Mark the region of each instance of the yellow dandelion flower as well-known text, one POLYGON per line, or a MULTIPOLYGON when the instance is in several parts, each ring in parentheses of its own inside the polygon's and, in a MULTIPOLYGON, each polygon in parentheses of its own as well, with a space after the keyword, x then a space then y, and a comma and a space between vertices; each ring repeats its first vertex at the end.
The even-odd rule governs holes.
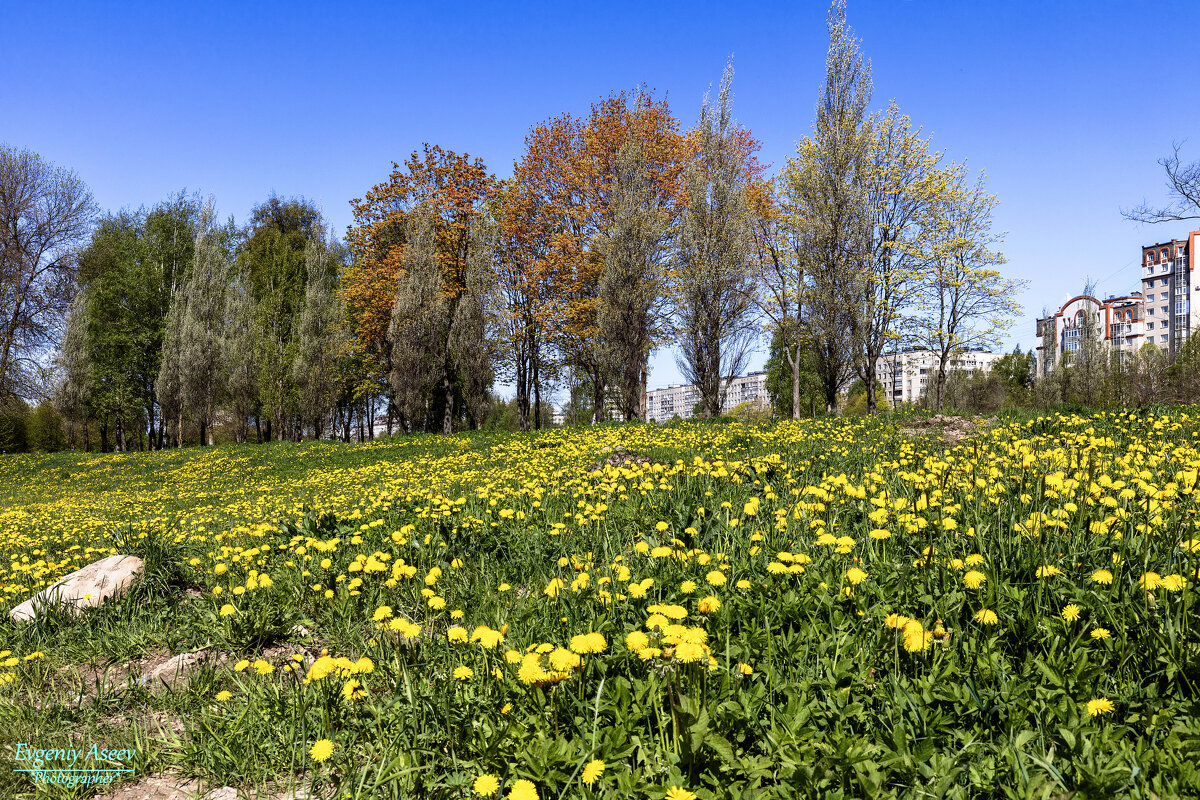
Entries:
POLYGON ((680 786, 670 786, 666 794, 664 800, 697 800, 696 794, 680 786))
POLYGON ((472 785, 473 790, 478 794, 485 797, 489 797, 495 795, 499 788, 499 780, 497 776, 485 773, 477 777, 472 785))
POLYGON ((591 786, 601 777, 605 770, 606 765, 603 760, 596 759, 589 762, 585 767, 582 774, 581 779, 584 785, 591 786))
POLYGON ((1061 613, 1063 619, 1068 622, 1075 622, 1079 617, 1082 609, 1077 604, 1071 603, 1064 607, 1061 613))
POLYGON ((463 681, 469 680, 474 674, 472 669, 466 666, 457 666, 453 672, 453 676, 456 680, 463 681))
POLYGON ((1110 632, 1106 629, 1102 627, 1097 627, 1091 631, 1090 636, 1095 640, 1106 640, 1110 638, 1110 632))
POLYGON ((510 788, 507 796, 508 800, 540 800, 535 786, 531 781, 524 779, 519 779, 510 788))
POLYGON ((1105 714, 1112 713, 1115 709, 1114 704, 1107 698, 1099 698, 1088 701, 1086 708, 1090 717, 1096 717, 1105 714))
POLYGON ((225 702, 229 700, 232 696, 231 692, 224 690, 217 693, 215 697, 217 702, 225 702))
POLYGON ((992 610, 985 608, 976 613, 974 617, 975 621, 984 625, 996 625, 998 622, 998 615, 992 610))
POLYGON ((724 585, 727 581, 726 575, 719 570, 712 570, 706 574, 706 581, 711 585, 717 587, 724 585))
POLYGON ((332 755, 335 745, 330 739, 322 739, 315 742, 311 747, 309 752, 310 757, 315 761, 319 762, 324 761, 332 755))
POLYGON ((845 573, 845 577, 848 583, 852 586, 856 586, 860 584, 868 577, 868 573, 857 567, 853 567, 845 573))
POLYGON ((1090 580, 1095 583, 1105 585, 1110 585, 1113 581, 1113 573, 1103 568, 1092 573, 1090 580))
POLYGON ((222 606, 219 612, 221 616, 232 616, 238 613, 236 608, 231 604, 226 603, 222 606))
POLYGON ((969 589, 978 589, 980 585, 986 581, 986 575, 979 571, 975 570, 971 570, 964 574, 963 579, 964 586, 969 589))

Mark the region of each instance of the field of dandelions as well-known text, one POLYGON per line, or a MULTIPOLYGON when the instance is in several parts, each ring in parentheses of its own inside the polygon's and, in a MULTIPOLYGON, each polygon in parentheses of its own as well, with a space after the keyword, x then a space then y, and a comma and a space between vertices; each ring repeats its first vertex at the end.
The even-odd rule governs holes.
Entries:
MULTIPOLYGON (((306 787, 314 797, 595 798, 1200 797, 1200 636, 1197 632, 1199 415, 1196 409, 996 419, 954 445, 900 420, 829 419, 758 427, 719 422, 409 437, 362 445, 315 443, 200 448, 145 454, 0 456, 0 609, 6 610, 62 575, 112 553, 144 556, 145 573, 126 595, 77 618, 52 613, 31 623, 0 622, 0 797, 36 794, 13 760, 16 743, 136 748, 131 779, 168 772, 267 796, 281 787, 306 787), (138 680, 138 665, 184 652, 204 656, 171 686, 138 680)), ((49 787, 36 796, 83 797, 102 789, 49 787)))

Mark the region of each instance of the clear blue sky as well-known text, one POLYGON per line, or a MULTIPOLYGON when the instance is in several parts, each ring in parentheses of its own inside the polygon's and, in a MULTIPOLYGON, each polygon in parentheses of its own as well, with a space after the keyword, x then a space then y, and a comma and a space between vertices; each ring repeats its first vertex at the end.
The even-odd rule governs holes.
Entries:
MULTIPOLYGON (((698 2, 554 3, 60 3, 5 3, 0 83, 0 139, 75 169, 107 209, 150 205, 183 188, 214 195, 222 212, 242 219, 271 192, 315 200, 340 232, 350 221, 348 200, 360 196, 424 141, 481 157, 497 175, 508 175, 530 124, 565 111, 581 113, 606 93, 644 83, 664 94, 685 126, 694 123, 703 94, 733 56, 736 116, 764 142, 763 159, 778 169, 810 127, 826 51, 825 2, 720 4, 698 2)), ((996 222, 1007 236, 1008 274, 1028 281, 1025 309, 1005 347, 1033 345, 1036 314, 1077 292, 1087 275, 1099 280, 1101 293, 1124 293, 1137 287, 1140 243, 1182 236, 1187 225, 1140 227, 1121 219, 1118 209, 1165 198, 1158 159, 1183 139, 1189 161, 1200 157, 1200 61, 1194 46, 1200 4, 1192 2, 962 2, 958 0, 849 0, 849 19, 873 64, 876 107, 893 98, 950 158, 987 172, 989 189, 1000 199, 996 222)), ((680 380, 667 352, 653 359, 651 387, 680 380)))

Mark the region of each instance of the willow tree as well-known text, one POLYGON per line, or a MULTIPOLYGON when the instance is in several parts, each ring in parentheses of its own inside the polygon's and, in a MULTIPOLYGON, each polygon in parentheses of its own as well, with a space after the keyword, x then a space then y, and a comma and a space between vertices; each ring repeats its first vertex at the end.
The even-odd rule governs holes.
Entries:
POLYGON ((342 366, 350 351, 350 340, 337 282, 338 268, 344 260, 344 247, 335 239, 320 233, 309 240, 306 250, 306 267, 307 283, 303 307, 297 325, 298 336, 295 356, 292 367, 293 377, 299 391, 300 412, 313 428, 315 438, 321 438, 325 423, 334 407, 343 382, 342 366))

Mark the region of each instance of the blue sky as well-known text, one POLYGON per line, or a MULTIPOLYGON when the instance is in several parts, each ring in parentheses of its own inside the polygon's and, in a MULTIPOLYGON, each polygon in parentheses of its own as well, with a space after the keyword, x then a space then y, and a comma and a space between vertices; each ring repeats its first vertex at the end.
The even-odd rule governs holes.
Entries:
MULTIPOLYGON (((826 50, 824 2, 718 4, 701 2, 583 3, 208 3, 6 3, 0 76, 0 139, 77 170, 105 209, 150 205, 183 188, 214 195, 221 211, 241 219, 272 192, 315 200, 339 232, 351 221, 348 202, 387 177, 391 166, 426 141, 481 157, 497 175, 508 175, 531 123, 565 112, 581 113, 606 93, 645 83, 665 96, 685 126, 694 123, 703 95, 733 56, 736 116, 763 141, 763 159, 779 168, 810 128, 826 50)), ((1028 281, 1025 310, 1004 346, 1033 344, 1036 314, 1076 293, 1088 275, 1099 281, 1101 293, 1123 293, 1137 288, 1139 245, 1183 235, 1187 224, 1141 228, 1120 218, 1120 208, 1165 199, 1159 159, 1185 139, 1185 158, 1200 159, 1200 73, 1192 33, 1200 27, 1200 3, 962 2, 951 0, 849 0, 849 19, 873 64, 876 108, 894 100, 948 157, 988 174, 988 188, 998 196, 997 228, 1006 231, 1007 274, 1028 281)), ((654 357, 650 379, 652 388, 680 380, 670 352, 654 357)))

